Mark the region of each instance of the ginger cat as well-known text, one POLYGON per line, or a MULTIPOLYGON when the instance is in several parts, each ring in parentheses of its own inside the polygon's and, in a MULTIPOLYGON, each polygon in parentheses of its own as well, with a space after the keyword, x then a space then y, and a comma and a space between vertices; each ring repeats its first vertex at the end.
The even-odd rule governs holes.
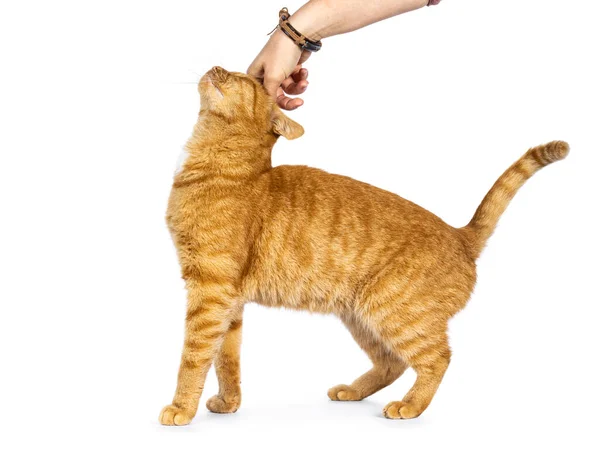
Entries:
POLYGON ((293 140, 303 134, 303 128, 280 112, 257 79, 215 67, 200 80, 201 107, 197 124, 186 146, 189 156, 175 177, 166 220, 176 247, 188 293, 185 339, 176 392, 172 404, 162 410, 159 420, 164 425, 186 425, 195 416, 208 369, 214 362, 220 391, 206 402, 210 412, 235 413, 241 402, 239 355, 244 304, 248 302, 338 315, 374 366, 350 385, 337 385, 327 392, 333 401, 358 401, 393 383, 409 366, 417 372, 416 382, 401 401, 390 402, 382 411, 387 418, 417 418, 429 405, 449 364, 451 354, 447 337, 447 321, 465 306, 476 282, 476 261, 499 218, 518 189, 539 169, 566 156, 570 148, 563 142, 554 142, 531 149, 497 180, 466 227, 455 229, 424 209, 396 195, 361 182, 303 166, 271 166, 271 150, 279 135, 293 140))

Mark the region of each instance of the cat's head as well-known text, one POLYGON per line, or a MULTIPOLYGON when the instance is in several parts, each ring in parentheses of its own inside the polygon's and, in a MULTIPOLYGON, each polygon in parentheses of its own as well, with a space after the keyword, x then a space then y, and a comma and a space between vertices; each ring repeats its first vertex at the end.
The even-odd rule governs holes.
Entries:
POLYGON ((285 115, 275 103, 258 80, 251 76, 242 73, 230 72, 220 67, 214 67, 201 78, 198 88, 201 96, 201 112, 221 118, 252 133, 271 133, 277 136, 283 136, 290 140, 300 137, 304 132, 303 127, 285 115))

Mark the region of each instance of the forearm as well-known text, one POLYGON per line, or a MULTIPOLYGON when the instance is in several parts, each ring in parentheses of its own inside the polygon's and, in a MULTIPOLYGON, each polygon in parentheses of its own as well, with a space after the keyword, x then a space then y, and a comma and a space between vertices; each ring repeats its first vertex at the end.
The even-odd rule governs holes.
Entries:
POLYGON ((317 40, 355 30, 379 21, 426 6, 429 0, 375 0, 371 1, 359 0, 311 0, 290 17, 290 23, 309 38, 317 40))

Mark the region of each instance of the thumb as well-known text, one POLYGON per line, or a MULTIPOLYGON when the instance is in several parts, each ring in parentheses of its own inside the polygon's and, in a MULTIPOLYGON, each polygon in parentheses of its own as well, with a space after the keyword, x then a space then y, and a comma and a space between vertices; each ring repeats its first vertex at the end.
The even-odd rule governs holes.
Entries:
POLYGON ((308 59, 311 55, 311 52, 307 51, 308 50, 303 50, 299 61, 298 64, 301 65, 308 60, 308 59))
POLYGON ((269 94, 272 98, 276 98, 278 89, 280 86, 283 80, 278 77, 273 75, 269 73, 265 73, 263 84, 265 88, 269 94))

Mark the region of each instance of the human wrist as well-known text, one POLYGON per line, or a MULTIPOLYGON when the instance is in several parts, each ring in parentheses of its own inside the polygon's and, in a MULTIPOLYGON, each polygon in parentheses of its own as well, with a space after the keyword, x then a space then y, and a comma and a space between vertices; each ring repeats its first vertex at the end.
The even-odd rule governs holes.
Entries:
POLYGON ((325 1, 320 0, 312 0, 290 16, 289 21, 296 29, 309 39, 314 41, 318 41, 329 36, 327 23, 330 18, 328 8, 325 1))
POLYGON ((272 35, 270 39, 277 48, 284 49, 288 52, 292 54, 297 54, 298 60, 302 52, 302 49, 280 29, 278 27, 272 35))

